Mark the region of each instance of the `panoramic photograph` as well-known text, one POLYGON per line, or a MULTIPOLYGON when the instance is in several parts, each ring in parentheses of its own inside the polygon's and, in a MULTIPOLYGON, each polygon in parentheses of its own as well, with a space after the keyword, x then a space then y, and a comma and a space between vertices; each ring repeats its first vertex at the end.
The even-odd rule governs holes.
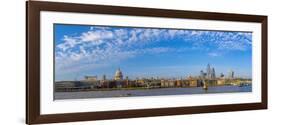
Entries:
POLYGON ((111 26, 67 24, 54 24, 54 100, 73 99, 102 98, 131 97, 154 96, 180 95, 201 94, 219 94, 252 92, 252 32, 244 31, 227 31, 196 29, 185 29, 165 28, 143 27, 111 26))

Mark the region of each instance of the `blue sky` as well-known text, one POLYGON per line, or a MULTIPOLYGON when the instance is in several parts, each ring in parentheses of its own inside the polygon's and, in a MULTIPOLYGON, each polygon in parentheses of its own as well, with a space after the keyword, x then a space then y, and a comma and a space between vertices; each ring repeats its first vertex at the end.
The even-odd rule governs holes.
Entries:
POLYGON ((76 25, 54 24, 55 60, 55 81, 66 80, 78 80, 87 75, 96 75, 100 78, 104 73, 110 80, 119 66, 124 75, 132 79, 138 77, 183 78, 190 76, 198 76, 201 70, 205 71, 208 63, 215 68, 217 77, 221 73, 227 75, 229 70, 233 70, 236 76, 243 77, 251 77, 252 72, 252 32, 246 32, 222 31, 200 30, 176 29, 144 28, 130 27, 99 26, 80 25, 76 25))

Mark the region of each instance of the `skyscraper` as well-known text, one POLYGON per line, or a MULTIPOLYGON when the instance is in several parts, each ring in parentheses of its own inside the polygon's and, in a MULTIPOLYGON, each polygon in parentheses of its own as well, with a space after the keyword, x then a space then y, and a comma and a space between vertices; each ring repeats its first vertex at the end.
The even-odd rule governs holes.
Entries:
POLYGON ((207 78, 211 78, 211 68, 209 63, 207 66, 206 73, 207 71, 207 78))
POLYGON ((205 74, 203 70, 201 70, 200 73, 200 78, 203 79, 205 78, 205 74))
POLYGON ((102 77, 102 81, 103 79, 105 82, 106 78, 106 75, 103 75, 102 77))
POLYGON ((234 72, 235 71, 231 70, 229 72, 229 78, 232 79, 234 78, 234 72))
POLYGON ((212 67, 211 74, 211 78, 214 79, 216 78, 215 71, 214 67, 213 69, 212 67))
POLYGON ((220 78, 224 78, 224 74, 222 72, 220 75, 220 78))

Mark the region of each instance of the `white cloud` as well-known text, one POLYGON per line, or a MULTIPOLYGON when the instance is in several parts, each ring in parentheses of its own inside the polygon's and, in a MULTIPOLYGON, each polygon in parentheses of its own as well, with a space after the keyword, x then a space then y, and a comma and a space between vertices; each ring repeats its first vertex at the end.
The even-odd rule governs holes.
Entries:
POLYGON ((98 31, 89 31, 85 33, 82 33, 81 38, 80 36, 81 41, 86 42, 94 42, 98 40, 102 40, 109 39, 113 38, 113 33, 110 31, 105 30, 102 30, 98 31))
MULTIPOLYGON (((55 60, 56 58, 56 67, 57 69, 61 68, 64 69, 76 67, 81 64, 94 67, 99 66, 105 66, 108 62, 113 61, 117 62, 128 58, 132 58, 140 54, 153 54, 169 52, 182 52, 190 50, 199 50, 199 49, 207 51, 211 48, 214 49, 230 51, 233 50, 243 51, 249 49, 251 46, 251 33, 246 33, 238 32, 240 33, 226 32, 202 31, 192 30, 194 31, 186 30, 179 30, 155 29, 133 28, 120 28, 98 27, 90 27, 88 32, 87 31, 75 36, 70 36, 67 34, 63 37, 61 43, 56 45, 55 60), (188 47, 176 48, 169 47, 153 46, 148 47, 145 45, 163 41, 164 40, 168 41, 175 38, 180 39, 190 43, 193 47, 187 48, 188 47), (102 63, 104 65, 99 65, 102 63)), ((208 53, 209 56, 219 56, 219 53, 208 53)))
POLYGON ((62 51, 66 51, 68 49, 73 47, 78 43, 75 38, 72 38, 65 35, 63 39, 63 43, 56 46, 58 48, 64 50, 62 51))
POLYGON ((211 52, 207 54, 212 57, 217 57, 222 55, 220 54, 215 52, 211 52))

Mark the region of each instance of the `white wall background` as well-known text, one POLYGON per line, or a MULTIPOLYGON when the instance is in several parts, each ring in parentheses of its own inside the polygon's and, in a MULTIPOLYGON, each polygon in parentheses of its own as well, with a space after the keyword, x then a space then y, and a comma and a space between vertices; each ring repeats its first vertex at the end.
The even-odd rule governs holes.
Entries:
MULTIPOLYGON (((79 125, 83 124, 92 125, 116 125, 120 124, 125 125, 162 124, 160 125, 183 124, 195 125, 200 124, 232 125, 245 124, 276 124, 280 123, 281 107, 281 81, 279 76, 281 75, 281 55, 280 27, 281 19, 280 10, 281 12, 280 2, 276 0, 237 0, 233 1, 227 0, 73 0, 71 1, 84 2, 89 2, 97 4, 144 7, 189 10, 221 12, 235 13, 254 14, 269 15, 269 63, 268 67, 269 75, 269 110, 247 111, 236 112, 214 113, 190 115, 171 116, 161 117, 139 118, 115 120, 109 120, 85 122, 63 123, 60 125, 74 125, 72 124, 79 125)), ((1 60, 0 65, 0 100, 0 125, 21 125, 25 123, 25 0, 3 0, 0 4, 0 13, 1 17, 0 22, 0 39, 0 56, 1 60)))

